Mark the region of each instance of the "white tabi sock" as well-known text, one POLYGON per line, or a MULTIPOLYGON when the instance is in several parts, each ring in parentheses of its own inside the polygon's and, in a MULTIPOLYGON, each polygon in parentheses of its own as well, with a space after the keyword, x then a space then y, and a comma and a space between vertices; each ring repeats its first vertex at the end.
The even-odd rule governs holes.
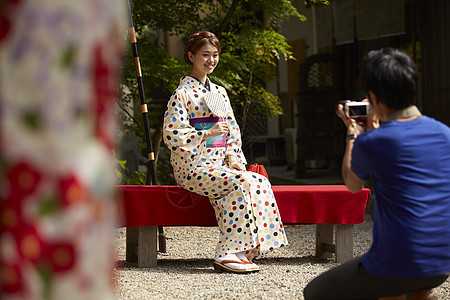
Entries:
MULTIPOLYGON (((221 262, 228 260, 233 260, 238 262, 242 262, 236 254, 228 254, 219 258, 215 259, 216 261, 221 262)), ((225 263, 225 265, 233 269, 241 270, 245 270, 248 269, 248 265, 247 264, 235 263, 225 263)))
POLYGON ((250 260, 245 256, 244 252, 240 252, 236 253, 236 255, 241 261, 246 262, 247 262, 247 268, 250 269, 259 269, 259 266, 255 264, 252 261, 250 264, 250 260))

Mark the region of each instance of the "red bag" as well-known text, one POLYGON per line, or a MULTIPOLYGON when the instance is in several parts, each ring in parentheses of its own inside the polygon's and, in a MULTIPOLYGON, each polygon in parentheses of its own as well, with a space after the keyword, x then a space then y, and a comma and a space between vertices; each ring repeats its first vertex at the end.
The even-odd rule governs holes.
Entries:
POLYGON ((248 171, 254 172, 264 176, 269 180, 268 175, 263 165, 262 165, 255 163, 251 165, 250 165, 248 169, 248 171))

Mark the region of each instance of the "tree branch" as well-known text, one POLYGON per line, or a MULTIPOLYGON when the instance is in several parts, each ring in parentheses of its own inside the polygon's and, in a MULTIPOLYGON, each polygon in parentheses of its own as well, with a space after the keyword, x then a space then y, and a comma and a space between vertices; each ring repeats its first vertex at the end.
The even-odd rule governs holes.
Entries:
POLYGON ((221 34, 222 34, 226 27, 229 23, 231 19, 231 18, 235 11, 238 5, 241 0, 233 0, 233 1, 225 17, 219 27, 219 28, 216 33, 217 38, 220 39, 221 34))
POLYGON ((251 86, 252 84, 252 79, 253 75, 254 65, 252 65, 250 72, 248 87, 247 88, 247 92, 246 99, 243 111, 241 131, 244 132, 246 123, 247 113, 247 112, 249 108, 250 101, 249 99, 251 86))
POLYGON ((122 105, 121 101, 117 101, 118 105, 118 106, 133 122, 139 126, 137 126, 139 130, 142 134, 146 134, 145 133, 144 129, 140 126, 138 120, 132 116, 126 108, 122 105))

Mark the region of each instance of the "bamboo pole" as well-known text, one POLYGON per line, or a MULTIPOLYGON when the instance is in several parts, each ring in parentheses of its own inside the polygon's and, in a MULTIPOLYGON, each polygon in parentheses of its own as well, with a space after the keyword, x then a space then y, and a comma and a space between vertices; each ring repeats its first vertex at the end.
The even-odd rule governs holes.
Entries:
MULTIPOLYGON (((156 185, 156 175, 155 156, 154 154, 148 117, 148 109, 145 96, 141 67, 139 57, 135 30, 133 22, 130 0, 127 0, 128 6, 130 25, 129 29, 130 41, 132 49, 135 64, 137 81, 138 85, 139 95, 144 126, 146 139, 148 158, 148 165, 150 169, 151 181, 147 180, 150 185, 156 185)), ((166 238, 164 234, 163 227, 159 226, 159 251, 165 253, 166 251, 166 238)))

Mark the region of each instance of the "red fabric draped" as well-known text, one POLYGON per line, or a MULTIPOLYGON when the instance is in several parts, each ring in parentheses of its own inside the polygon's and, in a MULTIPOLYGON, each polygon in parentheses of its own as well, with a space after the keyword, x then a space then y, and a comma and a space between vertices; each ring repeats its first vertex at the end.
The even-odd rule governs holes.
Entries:
MULTIPOLYGON (((210 204, 208 198, 189 192, 177 186, 118 186, 120 194, 120 215, 119 226, 133 227, 154 225, 165 226, 190 225, 199 226, 217 226, 213 208, 210 204)), ((344 185, 330 185, 300 186, 290 185, 288 186, 272 186, 279 209, 283 224, 331 223, 342 224, 358 224, 364 222, 365 208, 370 198, 370 190, 366 189, 354 194, 348 191, 344 185)))

